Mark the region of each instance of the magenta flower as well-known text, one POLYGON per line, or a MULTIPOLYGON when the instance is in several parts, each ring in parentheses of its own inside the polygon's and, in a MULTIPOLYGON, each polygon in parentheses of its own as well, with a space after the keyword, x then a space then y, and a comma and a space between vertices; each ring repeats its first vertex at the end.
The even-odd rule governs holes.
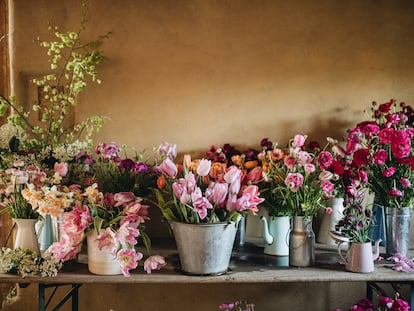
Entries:
POLYGON ((389 297, 384 296, 379 298, 379 306, 382 307, 387 307, 385 308, 390 309, 392 307, 394 300, 389 297))
POLYGON ((409 141, 404 141, 400 142, 397 142, 392 144, 391 146, 391 150, 394 156, 397 158, 401 159, 409 156, 410 154, 411 147, 409 141))
POLYGON ((388 157, 388 154, 386 150, 382 149, 380 149, 375 153, 373 157, 374 157, 374 163, 377 164, 383 164, 387 161, 388 157))
POLYGON ((296 163, 296 158, 293 156, 288 156, 284 158, 284 163, 288 169, 293 169, 295 167, 296 163))
POLYGON ((117 253, 117 257, 116 258, 120 265, 121 270, 124 276, 129 277, 130 275, 130 270, 135 269, 138 265, 138 261, 142 259, 143 255, 141 254, 143 253, 135 252, 135 250, 129 249, 123 249, 117 253))
POLYGON ((111 143, 103 143, 101 146, 101 148, 102 156, 107 159, 117 156, 119 149, 118 145, 114 142, 109 142, 111 143))
POLYGON ((55 242, 46 250, 45 254, 53 256, 53 258, 65 261, 76 259, 77 256, 81 249, 81 236, 78 241, 73 241, 71 237, 65 233, 61 234, 59 242, 55 242))
POLYGON ((331 153, 327 151, 323 151, 319 153, 318 157, 318 161, 321 166, 322 169, 326 169, 330 167, 333 161, 333 157, 331 153))
POLYGON ((147 258, 144 263, 144 271, 146 271, 149 275, 154 270, 159 270, 167 264, 164 257, 159 255, 154 255, 147 258))
POLYGON ((393 311, 409 311, 411 310, 410 306, 408 302, 401 299, 396 299, 393 304, 390 310, 393 311))
POLYGON ((302 174, 298 173, 288 173, 288 174, 285 180, 285 185, 293 192, 297 192, 299 188, 303 185, 303 181, 304 179, 302 174))
POLYGON ((383 176, 388 178, 389 177, 393 176, 395 173, 397 169, 395 168, 397 167, 390 167, 390 168, 383 170, 382 173, 383 176))
POLYGON ((360 167, 369 163, 370 161, 370 156, 369 149, 365 148, 355 151, 353 157, 353 163, 358 167, 360 167))
POLYGON ((397 189, 391 189, 388 193, 389 196, 394 197, 401 197, 403 196, 403 192, 397 189))
POLYGON ((411 187, 411 183, 409 179, 405 178, 400 178, 400 182, 403 186, 408 188, 411 187))

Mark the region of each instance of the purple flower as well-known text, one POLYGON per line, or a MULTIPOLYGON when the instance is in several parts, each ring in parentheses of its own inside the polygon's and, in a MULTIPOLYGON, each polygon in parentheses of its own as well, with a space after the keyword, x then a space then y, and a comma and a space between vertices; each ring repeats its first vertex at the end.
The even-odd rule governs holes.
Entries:
POLYGON ((132 170, 133 168, 134 173, 141 174, 147 173, 149 171, 149 167, 146 163, 142 162, 134 162, 132 170))

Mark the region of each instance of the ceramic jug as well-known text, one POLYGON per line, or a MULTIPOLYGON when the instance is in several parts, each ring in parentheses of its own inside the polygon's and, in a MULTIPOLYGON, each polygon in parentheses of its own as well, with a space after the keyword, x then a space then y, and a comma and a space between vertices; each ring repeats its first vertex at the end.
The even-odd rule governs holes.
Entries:
POLYGON ((265 254, 280 256, 289 256, 289 246, 288 244, 290 228, 290 216, 270 217, 268 221, 266 217, 260 216, 263 223, 263 238, 265 243, 264 250, 265 254))
POLYGON ((342 255, 340 245, 339 243, 338 248, 338 252, 341 258, 345 264, 345 270, 352 272, 365 273, 370 273, 374 271, 374 262, 379 256, 379 244, 382 240, 378 240, 375 242, 374 251, 371 242, 361 243, 352 242, 349 248, 346 260, 342 255))

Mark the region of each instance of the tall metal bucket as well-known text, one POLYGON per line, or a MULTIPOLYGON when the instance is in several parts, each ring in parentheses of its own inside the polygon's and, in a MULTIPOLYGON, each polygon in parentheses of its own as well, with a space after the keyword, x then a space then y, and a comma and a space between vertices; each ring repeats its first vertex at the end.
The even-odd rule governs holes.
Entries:
POLYGON ((194 224, 175 222, 171 222, 171 226, 175 239, 180 259, 181 269, 184 273, 195 275, 219 275, 227 272, 231 257, 234 242, 237 229, 237 225, 233 223, 194 224))
POLYGON ((391 255, 399 253, 406 256, 408 252, 410 239, 410 227, 412 211, 412 208, 402 208, 384 207, 386 219, 386 251, 387 255, 391 255))

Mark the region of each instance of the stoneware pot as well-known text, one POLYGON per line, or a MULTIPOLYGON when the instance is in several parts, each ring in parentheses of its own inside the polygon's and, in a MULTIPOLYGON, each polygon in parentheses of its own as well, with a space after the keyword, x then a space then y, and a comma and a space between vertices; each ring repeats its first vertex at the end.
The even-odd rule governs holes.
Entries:
POLYGON ((117 275, 122 274, 120 267, 120 263, 116 259, 114 255, 110 253, 108 248, 104 248, 100 251, 98 247, 98 242, 96 241, 97 235, 98 237, 96 230, 93 230, 87 234, 87 243, 88 265, 88 269, 91 273, 99 275, 117 275))

